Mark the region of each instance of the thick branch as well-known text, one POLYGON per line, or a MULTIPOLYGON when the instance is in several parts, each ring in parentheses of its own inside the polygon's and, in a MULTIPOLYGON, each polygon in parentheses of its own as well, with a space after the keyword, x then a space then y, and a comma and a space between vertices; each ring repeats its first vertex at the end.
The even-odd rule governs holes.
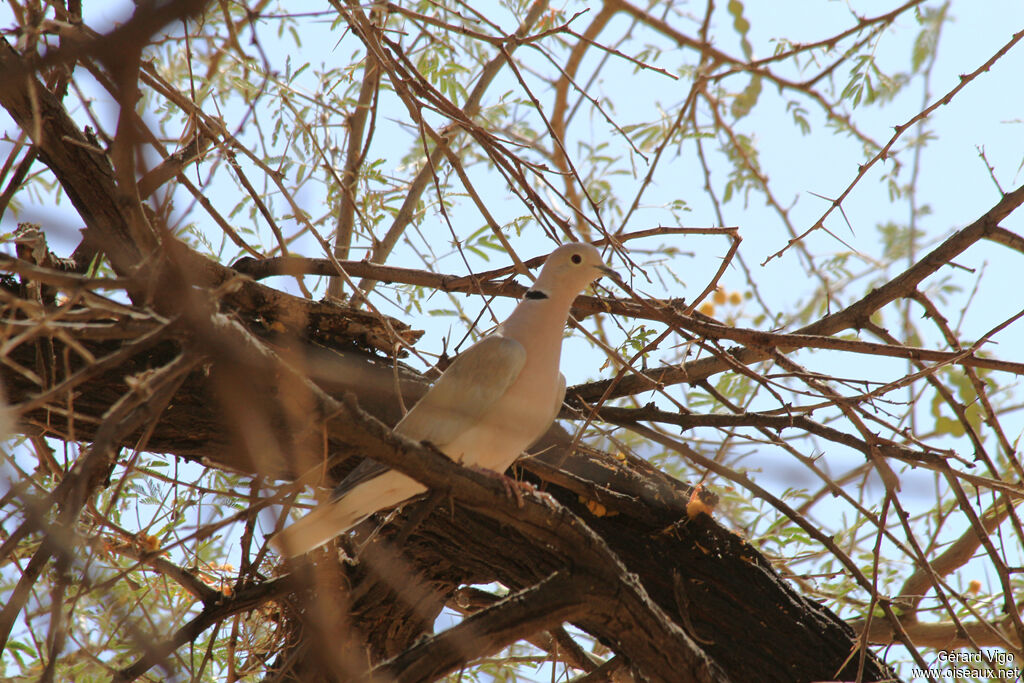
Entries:
MULTIPOLYGON (((349 399, 328 425, 330 431, 343 430, 345 438, 371 457, 417 479, 432 489, 451 492, 456 499, 477 511, 517 530, 535 543, 553 550, 577 571, 582 570, 602 583, 605 591, 615 595, 621 609, 605 609, 599 617, 614 618, 614 628, 598 628, 599 635, 619 644, 625 656, 645 667, 651 667, 650 674, 669 681, 679 671, 690 670, 698 681, 725 680, 724 675, 646 593, 599 537, 564 507, 549 508, 540 497, 525 496, 522 509, 506 497, 502 485, 494 479, 461 467, 435 451, 410 442, 363 412, 349 399)), ((592 629, 602 620, 593 621, 592 629)))
MULTIPOLYGON (((902 625, 906 633, 917 647, 933 648, 947 650, 972 647, 1019 648, 1020 644, 1011 630, 998 628, 990 623, 966 622, 959 625, 952 622, 917 622, 911 621, 902 625)), ((867 637, 869 642, 876 645, 893 645, 899 642, 889 623, 880 619, 873 619, 867 637)), ((863 630, 864 621, 859 620, 850 624, 857 631, 863 630)))
MULTIPOLYGON (((121 275, 129 274, 136 265, 156 248, 155 237, 146 226, 131 223, 117 200, 118 195, 112 170, 104 151, 84 135, 67 114, 59 100, 31 75, 32 69, 4 38, 0 37, 0 103, 21 129, 30 135, 42 159, 57 176, 70 200, 86 225, 86 235, 108 254, 115 269, 121 275)), ((82 269, 89 264, 78 264, 82 269)))
POLYGON ((929 561, 930 571, 920 567, 905 581, 899 593, 902 599, 910 603, 912 613, 923 599, 925 595, 933 586, 932 572, 940 576, 948 576, 971 560, 982 543, 981 533, 991 534, 1007 519, 1014 509, 1014 505, 1007 499, 1001 497, 980 516, 982 528, 973 525, 933 560, 929 561))
POLYGON ((551 629, 585 611, 587 604, 597 598, 599 585, 585 581, 584 577, 571 575, 566 572, 557 572, 547 580, 511 595, 501 601, 466 618, 459 624, 437 635, 421 640, 398 656, 377 667, 373 673, 383 674, 398 683, 436 680, 476 659, 497 652, 504 647, 539 632, 551 629))

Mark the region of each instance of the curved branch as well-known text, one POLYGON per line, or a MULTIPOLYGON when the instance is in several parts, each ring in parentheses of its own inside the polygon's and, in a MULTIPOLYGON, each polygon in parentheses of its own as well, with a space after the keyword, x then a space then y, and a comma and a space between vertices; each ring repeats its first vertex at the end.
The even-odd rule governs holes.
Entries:
MULTIPOLYGON (((822 336, 834 335, 844 330, 864 326, 872 314, 894 300, 910 295, 923 280, 951 262, 954 258, 979 240, 987 238, 999 229, 999 223, 1024 203, 1024 184, 1001 198, 999 202, 970 225, 956 232, 910 268, 856 302, 839 311, 797 330, 796 334, 822 336)), ((624 377, 612 386, 612 379, 572 387, 572 392, 590 403, 603 397, 612 398, 633 395, 675 384, 696 382, 729 369, 729 363, 716 357, 708 357, 678 365, 667 365, 624 377)), ((769 358, 769 351, 747 347, 729 351, 734 361, 748 365, 769 358)))
MULTIPOLYGON (((999 629, 986 622, 964 622, 958 625, 952 622, 910 622, 903 625, 905 632, 917 646, 947 650, 970 647, 1019 648, 1021 645, 1011 631, 999 629)), ((892 645, 897 643, 890 624, 875 618, 868 633, 868 642, 877 645, 892 645)), ((863 619, 849 623, 856 631, 862 631, 864 624, 863 619)))

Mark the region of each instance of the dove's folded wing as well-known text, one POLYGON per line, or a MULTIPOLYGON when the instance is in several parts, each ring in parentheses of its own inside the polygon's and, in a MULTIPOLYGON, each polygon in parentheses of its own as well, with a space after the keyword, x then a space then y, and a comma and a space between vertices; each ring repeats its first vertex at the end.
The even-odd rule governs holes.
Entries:
POLYGON ((513 339, 493 335, 480 340, 458 356, 424 396, 396 426, 395 431, 415 441, 428 441, 444 451, 445 447, 472 425, 504 394, 517 378, 526 362, 526 351, 522 344, 513 339))

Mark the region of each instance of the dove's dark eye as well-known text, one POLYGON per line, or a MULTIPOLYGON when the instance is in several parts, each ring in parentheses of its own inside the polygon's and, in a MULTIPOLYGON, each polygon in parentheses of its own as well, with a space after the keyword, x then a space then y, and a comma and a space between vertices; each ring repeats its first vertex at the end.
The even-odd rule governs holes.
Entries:
POLYGON ((575 264, 580 264, 582 261, 582 257, 578 254, 574 254, 570 257, 571 261, 575 264))

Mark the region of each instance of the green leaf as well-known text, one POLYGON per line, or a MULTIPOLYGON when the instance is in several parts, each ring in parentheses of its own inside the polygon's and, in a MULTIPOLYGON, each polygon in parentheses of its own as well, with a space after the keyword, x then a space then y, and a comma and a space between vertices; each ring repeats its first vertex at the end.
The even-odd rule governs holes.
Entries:
POLYGON ((957 420, 943 416, 938 416, 935 422, 935 431, 939 434, 948 434, 955 437, 961 437, 965 435, 966 431, 962 424, 957 420))
POLYGON ((934 60, 942 28, 946 21, 949 4, 948 2, 939 7, 925 7, 917 12, 917 18, 922 27, 913 44, 911 55, 911 64, 913 72, 919 72, 927 61, 934 60))
POLYGON ((734 118, 738 120, 748 115, 757 102, 762 90, 762 80, 760 76, 754 76, 748 85, 733 101, 731 107, 731 112, 734 118))
POLYGON ((728 13, 733 16, 733 27, 740 36, 741 48, 745 56, 748 60, 752 58, 752 48, 747 38, 750 28, 750 23, 743 15, 744 5, 738 0, 730 0, 727 5, 728 13))

